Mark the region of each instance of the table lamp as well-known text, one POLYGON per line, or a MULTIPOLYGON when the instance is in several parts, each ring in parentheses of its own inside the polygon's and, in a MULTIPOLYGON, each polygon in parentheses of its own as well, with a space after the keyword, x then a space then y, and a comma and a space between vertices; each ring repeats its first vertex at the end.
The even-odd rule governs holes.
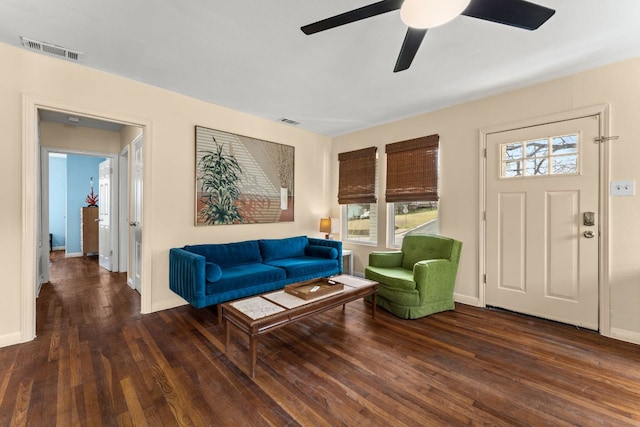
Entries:
POLYGON ((327 217, 329 218, 321 218, 319 231, 325 233, 325 239, 332 239, 332 234, 339 232, 339 224, 337 218, 333 218, 327 217))

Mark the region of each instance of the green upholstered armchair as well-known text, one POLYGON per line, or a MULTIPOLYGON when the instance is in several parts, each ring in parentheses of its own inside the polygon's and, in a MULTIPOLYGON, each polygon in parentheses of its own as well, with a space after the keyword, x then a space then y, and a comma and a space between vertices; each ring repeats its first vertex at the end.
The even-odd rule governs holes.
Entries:
POLYGON ((365 270, 365 278, 379 282, 376 304, 399 317, 407 319, 415 319, 442 311, 454 309, 453 295, 462 243, 450 238, 432 235, 406 235, 403 240, 401 251, 373 252, 369 254, 369 264, 365 270))

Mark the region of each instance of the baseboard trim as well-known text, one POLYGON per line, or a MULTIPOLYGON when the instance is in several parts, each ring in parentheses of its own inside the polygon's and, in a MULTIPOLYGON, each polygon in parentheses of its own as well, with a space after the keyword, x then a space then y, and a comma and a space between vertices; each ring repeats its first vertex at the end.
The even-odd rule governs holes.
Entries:
POLYGON ((52 251, 58 251, 65 250, 66 248, 66 246, 54 246, 52 249, 52 251))
POLYGON ((632 331, 624 329, 611 327, 609 337, 612 338, 640 345, 640 332, 632 331))
POLYGON ((189 304, 181 298, 174 298, 172 299, 166 300, 153 303, 151 308, 152 312, 160 311, 174 308, 182 306, 189 304))
POLYGON ((75 253, 67 253, 65 254, 65 258, 82 257, 83 255, 83 253, 82 252, 79 252, 75 253))
POLYGON ((477 297, 473 297, 465 295, 454 293, 454 300, 455 302, 473 306, 478 307, 480 306, 479 298, 477 297))
POLYGON ((14 333, 4 335, 0 335, 0 347, 4 347, 22 343, 22 334, 18 332, 14 333))

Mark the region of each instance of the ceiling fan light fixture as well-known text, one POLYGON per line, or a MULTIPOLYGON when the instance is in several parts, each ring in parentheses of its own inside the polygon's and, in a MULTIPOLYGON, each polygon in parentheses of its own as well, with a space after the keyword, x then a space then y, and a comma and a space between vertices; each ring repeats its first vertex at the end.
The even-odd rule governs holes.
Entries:
POLYGON ((401 19, 406 25, 413 28, 422 29, 433 28, 444 24, 450 21, 459 15, 466 9, 471 0, 405 0, 401 7, 400 12, 401 19))

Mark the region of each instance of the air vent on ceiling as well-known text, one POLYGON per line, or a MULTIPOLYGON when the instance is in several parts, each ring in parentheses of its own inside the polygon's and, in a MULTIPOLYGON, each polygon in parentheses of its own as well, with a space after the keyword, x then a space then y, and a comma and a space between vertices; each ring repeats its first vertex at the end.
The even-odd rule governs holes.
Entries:
POLYGON ((300 122, 284 117, 280 118, 277 120, 283 123, 291 125, 296 126, 300 124, 300 122))
POLYGON ((81 52, 76 51, 66 48, 48 43, 34 40, 23 37, 21 37, 22 43, 24 47, 41 52, 60 57, 70 60, 75 61, 79 61, 82 54, 81 52))

